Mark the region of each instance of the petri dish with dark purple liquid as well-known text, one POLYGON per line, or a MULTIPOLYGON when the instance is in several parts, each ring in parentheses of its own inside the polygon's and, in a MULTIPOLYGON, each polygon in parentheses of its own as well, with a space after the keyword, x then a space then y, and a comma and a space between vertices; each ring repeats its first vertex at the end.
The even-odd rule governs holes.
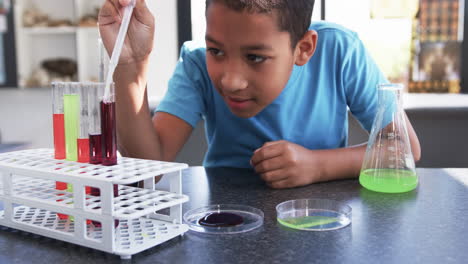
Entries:
POLYGON ((190 210, 185 213, 183 219, 185 224, 193 231, 201 233, 216 234, 231 234, 247 232, 255 229, 263 225, 264 215, 262 211, 256 208, 244 205, 224 204, 219 204, 215 205, 212 205, 190 210))
POLYGON ((239 225, 243 223, 244 221, 242 216, 238 214, 226 212, 214 212, 206 215, 200 219, 199 219, 198 223, 203 226, 214 227, 230 227, 239 225))

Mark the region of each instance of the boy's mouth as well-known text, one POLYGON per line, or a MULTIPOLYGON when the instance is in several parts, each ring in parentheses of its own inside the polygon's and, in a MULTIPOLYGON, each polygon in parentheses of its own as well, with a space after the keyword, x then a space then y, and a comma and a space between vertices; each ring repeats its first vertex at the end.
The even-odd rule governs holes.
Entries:
POLYGON ((231 109, 236 110, 243 110, 247 108, 253 104, 254 99, 246 98, 232 97, 226 96, 226 99, 227 103, 231 109))

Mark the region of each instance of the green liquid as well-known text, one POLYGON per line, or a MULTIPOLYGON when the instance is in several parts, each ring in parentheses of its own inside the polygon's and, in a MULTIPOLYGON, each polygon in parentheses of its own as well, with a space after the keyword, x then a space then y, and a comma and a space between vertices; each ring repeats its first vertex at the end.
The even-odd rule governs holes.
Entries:
POLYGON ((340 220, 339 219, 335 217, 317 216, 306 216, 302 217, 296 217, 283 219, 277 218, 277 221, 283 225, 291 228, 298 229, 315 229, 315 227, 332 223, 338 222, 340 220))
POLYGON ((416 173, 412 171, 408 170, 394 169, 368 169, 361 172, 359 179, 361 185, 370 190, 378 192, 391 193, 398 193, 410 191, 416 188, 418 183, 418 179, 416 173))
MULTIPOLYGON (((73 161, 78 161, 77 138, 78 138, 80 119, 79 121, 80 109, 80 99, 79 95, 75 94, 66 94, 63 99, 64 101, 64 116, 65 136, 66 160, 73 161)), ((68 183, 67 186, 67 192, 73 192, 73 185, 68 183)), ((73 221, 74 219, 71 215, 69 220, 73 221)))
POLYGON ((79 95, 75 94, 65 94, 64 97, 64 114, 65 134, 66 156, 66 160, 73 161, 77 161, 78 157, 77 145, 77 141, 79 128, 79 115, 80 101, 79 95))

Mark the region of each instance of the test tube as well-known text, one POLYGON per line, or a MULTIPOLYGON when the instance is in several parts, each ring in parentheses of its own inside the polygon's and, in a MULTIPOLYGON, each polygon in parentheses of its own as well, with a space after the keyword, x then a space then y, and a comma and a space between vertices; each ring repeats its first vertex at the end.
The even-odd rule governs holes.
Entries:
POLYGON ((89 125, 88 118, 88 93, 90 89, 90 85, 84 83, 80 83, 78 88, 79 92, 80 102, 80 116, 79 123, 80 121, 79 133, 77 141, 77 148, 78 162, 84 163, 88 163, 90 160, 89 142, 88 129, 89 125))
POLYGON ((105 74, 107 73, 109 61, 110 59, 104 45, 103 44, 102 39, 100 36, 98 39, 98 49, 99 63, 98 74, 99 72, 98 81, 101 82, 105 83, 105 74))
MULTIPOLYGON (((87 83, 79 83, 79 88, 78 86, 79 91, 80 101, 80 117, 79 121, 80 121, 79 133, 77 141, 78 161, 82 163, 86 163, 90 162, 89 139, 88 131, 89 125, 88 100, 90 88, 91 85, 87 83)), ((85 190, 85 194, 90 194, 90 187, 86 185, 85 190)))
POLYGON ((73 161, 77 161, 77 143, 79 128, 79 113, 80 109, 79 84, 77 83, 67 83, 66 91, 63 98, 64 102, 64 114, 65 134, 66 156, 66 160, 73 161))
POLYGON ((100 103, 101 115, 102 149, 102 165, 109 166, 117 164, 117 139, 116 130, 115 97, 115 85, 112 83, 110 86, 110 92, 109 96, 110 102, 104 102, 103 99, 100 103))
MULTIPOLYGON (((103 103, 102 101, 105 85, 104 83, 91 83, 89 89, 88 105, 89 115, 89 137, 90 163, 94 164, 113 165, 117 163, 116 154, 112 154, 112 150, 116 152, 116 142, 112 142, 116 140, 115 131, 115 118, 111 120, 108 118, 103 121, 102 112, 102 107, 103 103), (109 156, 102 150, 109 150, 103 138, 107 138, 110 143, 114 143, 114 150, 111 148, 109 156), (106 157, 111 157, 114 155, 114 160, 110 159, 107 159, 108 163, 107 164, 102 163, 106 157), (109 136, 109 125, 111 131, 109 136), (108 133, 101 133, 105 131, 108 133)), ((91 187, 90 194, 94 196, 100 196, 100 189, 98 188, 91 187)), ((105 111, 106 116, 109 116, 109 112, 115 116, 115 107, 113 111, 108 106, 105 111)), ((113 193, 114 197, 118 197, 118 185, 114 184, 113 187, 113 193)), ((95 221, 92 221, 95 226, 99 227, 101 224, 95 221)), ((115 226, 117 227, 120 221, 115 220, 115 226)))
MULTIPOLYGON (((66 84, 66 91, 64 95, 64 109, 65 131, 66 156, 66 160, 71 161, 78 161, 78 139, 80 123, 80 84, 75 82, 66 84)), ((73 192, 73 185, 67 182, 67 192, 73 192)))
MULTIPOLYGON (((54 148, 54 155, 55 159, 66 159, 65 135, 64 114, 64 102, 63 98, 67 88, 65 83, 61 82, 53 82, 52 85, 53 111, 53 126, 54 148)), ((55 181, 55 188, 58 190, 67 190, 67 183, 58 181, 55 181)), ((58 214, 59 219, 66 219, 67 215, 62 214, 58 214)), ((57 200, 61 202, 61 199, 57 200)))
POLYGON ((64 88, 64 83, 60 82, 53 82, 52 85, 53 109, 53 127, 54 149, 54 155, 55 159, 66 159, 65 148, 65 139, 64 116, 64 106, 63 102, 64 88))
POLYGON ((103 83, 90 83, 88 92, 88 103, 89 125, 88 129, 89 141, 89 156, 91 164, 99 164, 102 162, 101 129, 100 101, 102 100, 104 85, 103 83))
MULTIPOLYGON (((101 129, 100 100, 102 100, 102 96, 104 87, 104 83, 94 83, 90 85, 88 100, 89 124, 89 138, 90 164, 99 164, 102 162, 101 129)), ((98 188, 91 187, 90 194, 94 196, 100 196, 100 189, 98 188)), ((92 221, 95 226, 101 226, 100 222, 92 221)))
POLYGON ((107 73, 109 61, 109 57, 100 37, 98 40, 99 60, 99 80, 100 82, 98 90, 99 92, 98 97, 100 100, 100 119, 101 129, 102 159, 101 161, 103 165, 109 166, 117 164, 117 156, 115 119, 115 87, 113 82, 110 87, 110 93, 111 103, 104 103, 102 99, 104 95, 105 83, 105 74, 107 73))

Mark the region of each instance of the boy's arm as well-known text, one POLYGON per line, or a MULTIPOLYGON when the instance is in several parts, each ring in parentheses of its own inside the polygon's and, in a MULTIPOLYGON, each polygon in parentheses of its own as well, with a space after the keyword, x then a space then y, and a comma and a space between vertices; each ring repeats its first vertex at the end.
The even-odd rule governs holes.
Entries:
MULTIPOLYGON (((323 165, 321 168, 322 171, 320 181, 325 181, 338 179, 355 177, 359 175, 367 145, 367 144, 356 145, 345 148, 325 150, 321 150, 323 165)), ((417 136, 409 120, 405 114, 407 130, 411 146, 411 150, 415 161, 419 161, 421 153, 420 144, 417 136)))
POLYGON ((419 161, 421 157, 421 149, 419 140, 415 131, 409 119, 405 113, 404 115, 406 120, 406 124, 408 132, 412 152, 415 162, 419 161))
MULTIPOLYGON (((175 117, 167 114, 158 113, 152 122, 148 104, 146 87, 149 56, 153 48, 154 30, 154 17, 148 9, 144 0, 137 0, 128 31, 124 47, 120 55, 119 62, 114 74, 114 80, 116 88, 116 108, 119 151, 125 156, 148 159, 165 160, 173 160, 178 151, 186 140, 192 129, 190 125, 175 117)), ((131 0, 106 0, 99 13, 99 30, 108 53, 111 54, 120 28, 122 7, 129 5, 131 0)))
POLYGON ((178 152, 188 138, 193 128, 186 122, 172 115, 160 112, 156 113, 152 121, 148 104, 146 87, 147 61, 143 62, 123 65, 118 66, 114 75, 114 79, 116 83, 116 109, 119 150, 123 156, 128 156, 138 158, 170 161, 174 160, 178 152))
MULTIPOLYGON (((310 150, 296 144, 286 141, 276 141, 274 142, 269 142, 255 151, 251 161, 253 167, 270 186, 274 188, 288 188, 300 186, 318 182, 356 177, 359 175, 367 145, 363 144, 338 149, 316 150, 310 150)), ((415 162, 420 159, 420 147, 418 138, 408 119, 405 114, 409 138, 415 162)))

